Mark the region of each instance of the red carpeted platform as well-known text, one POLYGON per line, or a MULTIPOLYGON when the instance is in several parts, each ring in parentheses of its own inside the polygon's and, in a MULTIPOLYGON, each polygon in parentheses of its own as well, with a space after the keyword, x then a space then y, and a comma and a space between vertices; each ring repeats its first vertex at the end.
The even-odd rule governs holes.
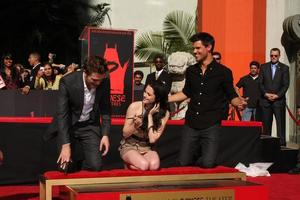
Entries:
POLYGON ((49 200, 52 198, 52 187, 57 186, 69 186, 78 185, 83 186, 87 185, 96 184, 103 186, 107 184, 111 186, 120 184, 151 183, 155 182, 168 181, 169 183, 179 181, 184 181, 186 182, 204 180, 245 180, 245 174, 240 172, 233 168, 220 166, 210 169, 204 169, 197 167, 180 167, 162 168, 156 171, 139 171, 123 169, 118 169, 96 172, 82 171, 74 173, 66 174, 60 172, 54 171, 47 172, 41 177, 40 182, 40 199, 44 199, 49 200))
POLYGON ((162 168, 158 170, 152 171, 143 171, 123 169, 118 169, 99 171, 100 172, 83 171, 67 174, 62 173, 57 171, 51 171, 44 173, 44 178, 47 179, 64 179, 87 178, 110 177, 138 176, 142 176, 161 175, 168 175, 191 174, 203 174, 226 173, 232 173, 239 172, 239 171, 233 168, 226 167, 222 166, 220 166, 213 168, 209 169, 205 169, 197 167, 178 167, 162 168))
POLYGON ((119 181, 113 183, 109 182, 96 183, 92 184, 66 184, 66 188, 70 192, 66 195, 66 199, 77 200, 89 200, 98 199, 117 200, 122 199, 126 200, 137 199, 158 199, 162 200, 167 199, 205 199, 220 199, 229 200, 234 198, 236 200, 246 200, 250 199, 261 200, 268 200, 268 191, 266 187, 261 185, 251 183, 245 181, 241 178, 227 177, 223 174, 232 174, 239 173, 237 169, 220 166, 217 167, 212 169, 204 169, 196 167, 179 167, 165 168, 155 171, 137 171, 120 169, 97 172, 93 172, 83 171, 76 173, 66 175, 58 172, 48 172, 43 175, 47 179, 69 179, 105 177, 114 177, 119 181), (194 175, 193 178, 181 177, 175 178, 171 175, 194 175), (127 176, 135 177, 133 181, 129 179, 122 183, 121 177, 129 177, 127 176), (146 179, 150 176, 162 177, 158 179, 148 180, 146 179), (144 177, 143 179, 139 179, 139 177, 144 177))
MULTIPOLYGON (((251 182, 262 184, 268 189, 269 193, 269 200, 296 200, 300 199, 300 175, 276 174, 271 174, 271 177, 254 177, 256 178, 247 177, 247 180, 251 182)), ((39 200, 38 193, 38 185, 15 185, 13 186, 0 186, 0 200, 39 200)), ((59 196, 58 190, 53 190, 53 200, 63 200, 59 196)), ((248 193, 249 195, 248 198, 254 194, 249 194, 251 191, 244 191, 246 195, 248 193)), ((256 200, 255 195, 252 199, 256 200)), ((239 191, 235 194, 238 195, 239 191)))

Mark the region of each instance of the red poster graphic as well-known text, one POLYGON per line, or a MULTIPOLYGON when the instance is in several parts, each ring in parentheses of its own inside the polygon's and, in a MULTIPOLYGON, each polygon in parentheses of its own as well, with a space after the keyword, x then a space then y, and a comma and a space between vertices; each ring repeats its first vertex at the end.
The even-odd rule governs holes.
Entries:
POLYGON ((125 117, 127 109, 133 99, 133 55, 134 36, 134 32, 132 31, 121 30, 101 29, 93 27, 86 27, 80 38, 86 44, 81 46, 84 48, 88 48, 81 51, 87 53, 87 55, 83 55, 81 56, 93 55, 97 55, 103 57, 107 60, 110 74, 111 88, 112 117, 125 117))
POLYGON ((121 65, 117 48, 117 44, 115 44, 113 48, 109 48, 107 43, 106 46, 104 54, 104 58, 109 62, 108 67, 110 72, 111 82, 111 94, 124 94, 124 86, 125 74, 128 67, 129 59, 122 65, 121 65))

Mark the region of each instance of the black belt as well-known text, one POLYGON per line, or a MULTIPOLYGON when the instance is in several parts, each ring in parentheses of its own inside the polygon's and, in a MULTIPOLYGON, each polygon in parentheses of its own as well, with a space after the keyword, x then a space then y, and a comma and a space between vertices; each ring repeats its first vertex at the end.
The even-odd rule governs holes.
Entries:
POLYGON ((87 126, 92 124, 92 121, 88 120, 80 122, 79 121, 75 123, 75 126, 80 128, 83 127, 87 126))

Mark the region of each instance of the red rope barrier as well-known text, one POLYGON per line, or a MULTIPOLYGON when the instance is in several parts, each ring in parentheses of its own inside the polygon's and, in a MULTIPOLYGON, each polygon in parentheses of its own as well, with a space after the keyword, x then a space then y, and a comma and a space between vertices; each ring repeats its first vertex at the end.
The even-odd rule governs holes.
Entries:
POLYGON ((287 110, 289 114, 289 115, 296 124, 298 126, 300 126, 300 121, 298 120, 297 119, 292 113, 288 106, 286 105, 287 110))
POLYGON ((172 117, 176 115, 174 114, 176 114, 183 110, 186 106, 185 104, 184 106, 183 106, 175 111, 170 113, 171 118, 172 117))

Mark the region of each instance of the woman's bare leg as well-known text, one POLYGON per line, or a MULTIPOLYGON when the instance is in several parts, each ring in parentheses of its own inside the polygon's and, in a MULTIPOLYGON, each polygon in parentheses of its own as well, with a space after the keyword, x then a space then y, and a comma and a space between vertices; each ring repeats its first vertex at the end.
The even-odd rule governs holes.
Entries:
POLYGON ((125 153, 122 157, 122 158, 126 164, 127 163, 130 169, 141 170, 149 170, 149 164, 147 160, 138 152, 134 150, 129 150, 129 151, 125 153))
POLYGON ((144 157, 147 161, 149 164, 149 170, 155 170, 159 169, 160 165, 160 159, 158 153, 155 151, 151 151, 147 152, 144 156, 144 157))

